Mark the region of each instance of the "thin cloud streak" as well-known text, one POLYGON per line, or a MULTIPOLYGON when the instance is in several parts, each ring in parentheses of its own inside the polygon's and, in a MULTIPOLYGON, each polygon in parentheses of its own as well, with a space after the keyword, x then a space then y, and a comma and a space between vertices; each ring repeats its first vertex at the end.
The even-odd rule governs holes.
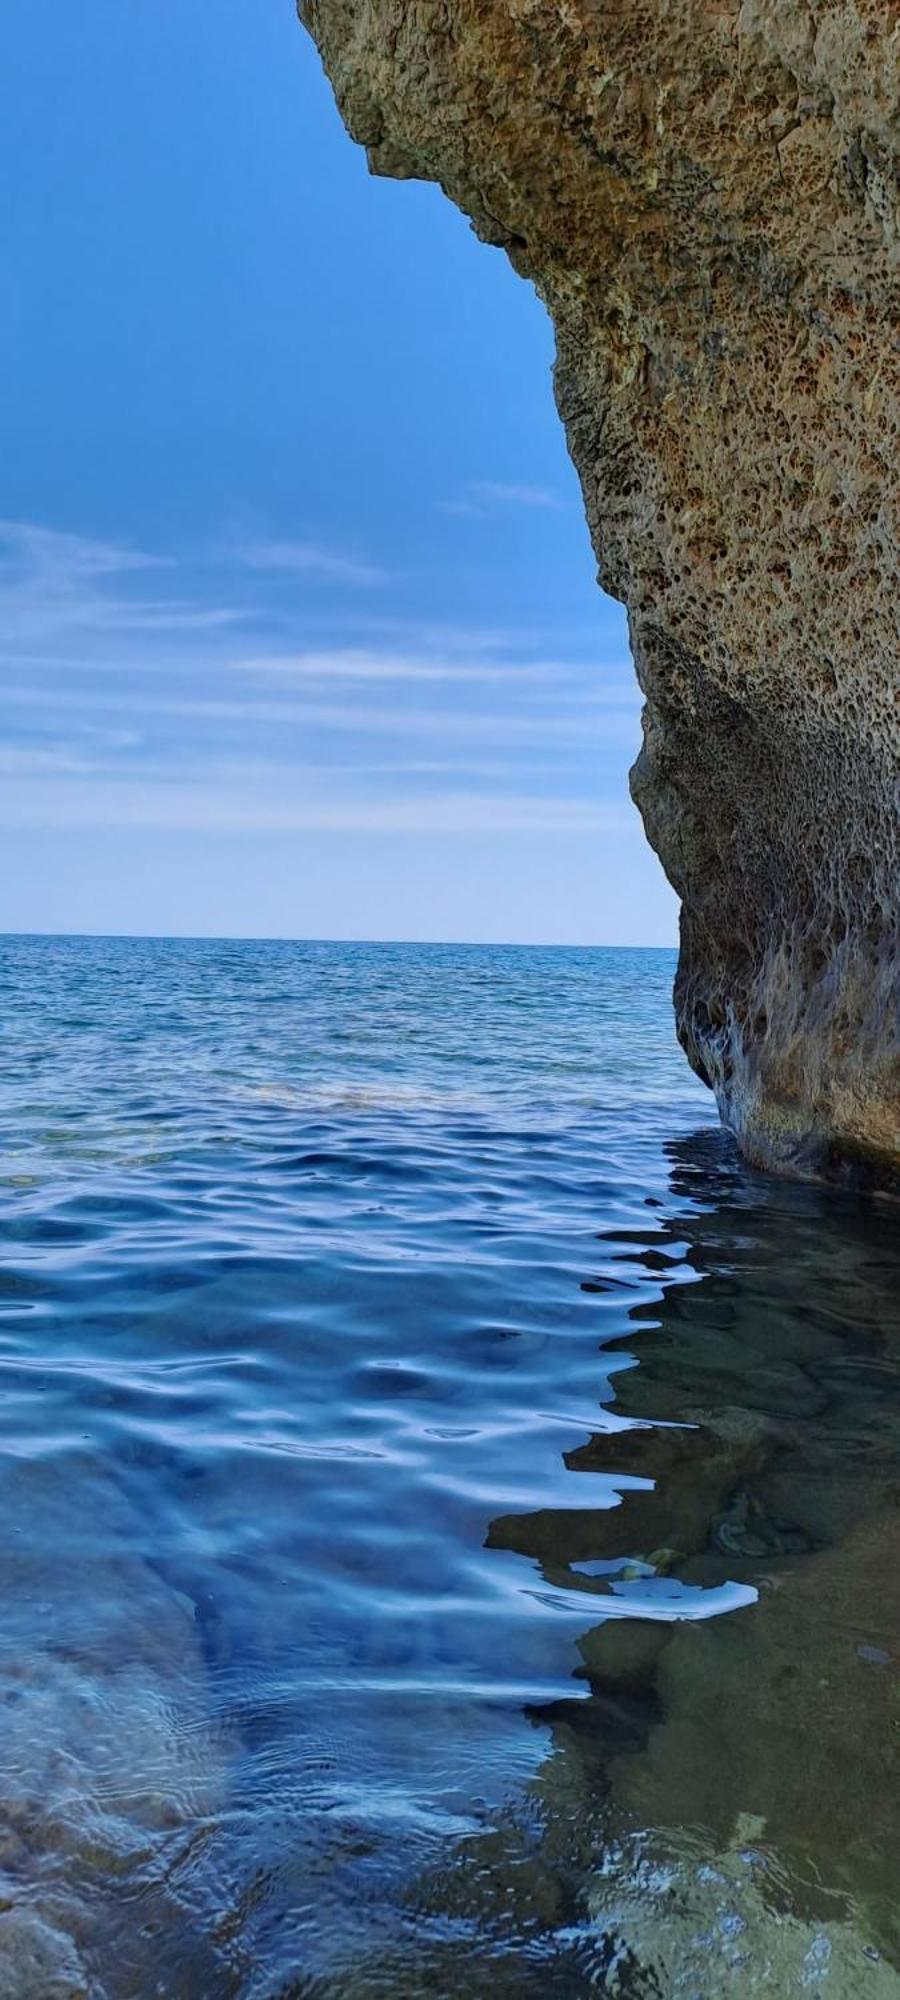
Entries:
MULTIPOLYGON (((117 696, 113 703, 116 714, 257 724, 303 724, 340 733, 381 734, 387 736, 486 738, 495 743, 514 736, 582 743, 587 729, 603 721, 606 733, 609 715, 620 718, 633 730, 635 711, 615 701, 608 710, 587 696, 570 705, 573 713, 532 714, 476 711, 398 710, 344 703, 268 701, 193 697, 117 696)), ((16 706, 82 713, 86 708, 108 714, 111 703, 107 694, 39 692, 22 685, 3 689, 4 700, 16 706)))
POLYGON ((261 540, 239 544, 230 552, 236 562, 250 570, 279 572, 296 577, 312 577, 328 582, 358 587, 382 586, 388 579, 386 572, 373 564, 307 541, 261 540))
POLYGON ((0 569, 17 564, 23 572, 42 578, 51 588, 63 582, 123 574, 135 571, 170 567, 169 559, 89 537, 51 528, 33 522, 1 518, 0 524, 0 569))
POLYGON ((553 489, 541 485, 490 480, 469 481, 462 495, 442 500, 437 503, 441 511, 452 514, 481 518, 510 507, 549 511, 561 511, 565 503, 553 489))
POLYGON ((542 509, 559 510, 563 504, 558 494, 551 489, 540 485, 481 480, 473 483, 471 489, 477 498, 503 506, 508 505, 542 509))
MULTIPOLYGON (((530 683, 559 688, 562 681, 576 673, 583 677, 584 668, 560 659, 537 659, 508 658, 503 661, 404 654, 370 648, 337 646, 283 655, 276 653, 238 659, 233 664, 241 672, 297 680, 442 683, 503 684, 511 688, 530 683)), ((627 688, 623 687, 614 698, 632 703, 636 698, 633 675, 627 688)))
MULTIPOLYGON (((157 681, 214 675, 219 682, 224 674, 246 677, 257 682, 269 677, 278 686, 347 683, 413 683, 451 687, 455 684, 506 686, 516 698, 516 689, 547 689, 558 703, 572 699, 571 681, 578 684, 579 697, 592 706, 634 708, 640 701, 639 690, 629 663, 596 659, 585 662, 563 658, 473 658, 465 653, 431 656, 336 645, 292 652, 218 653, 205 658, 195 651, 125 657, 120 646, 113 655, 26 652, 0 648, 0 668, 39 674, 59 674, 71 686, 77 676, 115 675, 120 679, 144 674, 157 681), (593 684, 583 686, 588 673, 593 684)), ((224 615, 209 614, 204 627, 197 616, 196 630, 213 629, 226 622, 224 615)))
POLYGON ((483 793, 449 793, 377 800, 272 799, 271 793, 224 795, 218 785, 147 784, 118 780, 97 783, 61 772, 52 783, 37 777, 31 784, 8 783, 0 794, 0 825, 14 829, 136 827, 218 833, 241 831, 395 834, 425 833, 464 834, 474 833, 583 835, 605 833, 619 838, 635 829, 634 817, 621 808, 579 798, 483 793))
MULTIPOLYGON (((601 663, 537 653, 525 634, 373 620, 358 643, 347 643, 347 613, 333 643, 309 643, 315 624, 299 585, 318 576, 352 592, 377 573, 312 543, 270 542, 232 548, 226 577, 212 573, 208 555, 196 567, 30 523, 0 522, 0 617, 4 634, 6 741, 0 752, 0 825, 22 829, 165 828, 197 833, 316 832, 325 835, 633 835, 637 821, 629 812, 586 795, 609 745, 623 761, 636 747, 639 692, 623 661, 601 663)), ((542 505, 533 493, 491 491, 489 504, 542 505)))
POLYGON ((46 644, 47 637, 64 640, 68 634, 81 646, 86 632, 97 645, 105 638, 128 634, 180 634, 208 631, 234 625, 242 615, 233 605, 212 605, 163 596, 132 595, 123 585, 135 574, 172 571, 170 559, 27 522, 4 520, 0 522, 0 623, 6 648, 25 658, 46 644))

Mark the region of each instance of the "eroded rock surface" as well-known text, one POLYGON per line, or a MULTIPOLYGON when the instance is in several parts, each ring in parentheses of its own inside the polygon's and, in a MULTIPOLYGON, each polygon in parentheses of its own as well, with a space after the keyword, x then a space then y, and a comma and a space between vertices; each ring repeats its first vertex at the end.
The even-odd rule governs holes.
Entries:
POLYGON ((538 289, 556 323, 556 396, 582 486, 603 587, 627 603, 637 670, 646 698, 644 745, 633 774, 634 797, 684 910, 676 1005, 680 1039, 751 1159, 795 1171, 834 1172, 859 1164, 891 1180, 900 1168, 900 1072, 898 982, 898 590, 896 472, 900 398, 900 14, 898 0, 448 0, 300 0, 348 125, 378 173, 434 179, 538 289))

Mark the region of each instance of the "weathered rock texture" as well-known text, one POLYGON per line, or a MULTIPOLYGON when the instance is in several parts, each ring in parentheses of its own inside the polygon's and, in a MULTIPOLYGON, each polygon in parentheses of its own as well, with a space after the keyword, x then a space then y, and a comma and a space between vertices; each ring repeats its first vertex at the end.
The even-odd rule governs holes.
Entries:
POLYGON ((861 1162, 890 1179, 900 1166, 900 1067, 898 989, 898 749, 900 741, 896 484, 900 391, 900 12, 899 0, 300 0, 348 125, 378 173, 434 179, 538 289, 556 323, 556 396, 583 489, 603 587, 628 604, 634 655, 646 701, 644 746, 633 773, 634 798, 684 909, 676 1004, 680 1039, 751 1158, 797 1171, 828 1172, 861 1162))

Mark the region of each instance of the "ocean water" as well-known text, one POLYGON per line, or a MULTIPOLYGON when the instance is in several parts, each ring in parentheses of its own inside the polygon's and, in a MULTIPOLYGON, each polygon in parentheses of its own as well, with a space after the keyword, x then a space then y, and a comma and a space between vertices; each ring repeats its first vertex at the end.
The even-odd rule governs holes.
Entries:
POLYGON ((0 1994, 24 1999, 369 2000, 371 1996, 899 1995, 900 1252, 891 1208, 758 1177, 741 1167, 674 1043, 668 952, 22 938, 0 944, 0 1994))

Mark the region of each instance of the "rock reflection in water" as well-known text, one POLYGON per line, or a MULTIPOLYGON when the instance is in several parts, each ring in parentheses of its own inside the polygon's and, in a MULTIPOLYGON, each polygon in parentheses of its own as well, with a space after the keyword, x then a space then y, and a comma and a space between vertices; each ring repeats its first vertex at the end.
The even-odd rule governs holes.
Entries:
MULTIPOLYGON (((756 1608, 699 1625, 605 1618, 579 1640, 581 1696, 533 1708, 534 1722, 550 1727, 554 1748, 533 1788, 532 1811, 459 1853, 459 1871, 427 1886, 426 1906, 434 1912, 446 1895, 481 1939, 491 1935, 501 1977, 493 1992, 530 1992, 518 1955, 541 1957, 533 1992, 604 1990, 621 1994, 832 1993, 836 1996, 900 1994, 900 1796, 896 1780, 900 1735, 900 1316, 893 1212, 826 1201, 814 1190, 770 1185, 745 1174, 716 1135, 671 1146, 674 1212, 648 1230, 603 1237, 605 1274, 584 1281, 604 1296, 649 1267, 666 1283, 660 1303, 632 1307, 629 1330, 613 1341, 639 1365, 617 1378, 623 1429, 600 1432, 566 1456, 571 1470, 621 1473, 647 1482, 610 1511, 556 1509, 494 1521, 489 1542, 534 1559, 550 1587, 585 1587, 582 1573, 656 1572, 711 1591, 734 1577, 759 1591, 756 1608)), ((453 1991, 466 1988, 454 1953, 453 1991)))

